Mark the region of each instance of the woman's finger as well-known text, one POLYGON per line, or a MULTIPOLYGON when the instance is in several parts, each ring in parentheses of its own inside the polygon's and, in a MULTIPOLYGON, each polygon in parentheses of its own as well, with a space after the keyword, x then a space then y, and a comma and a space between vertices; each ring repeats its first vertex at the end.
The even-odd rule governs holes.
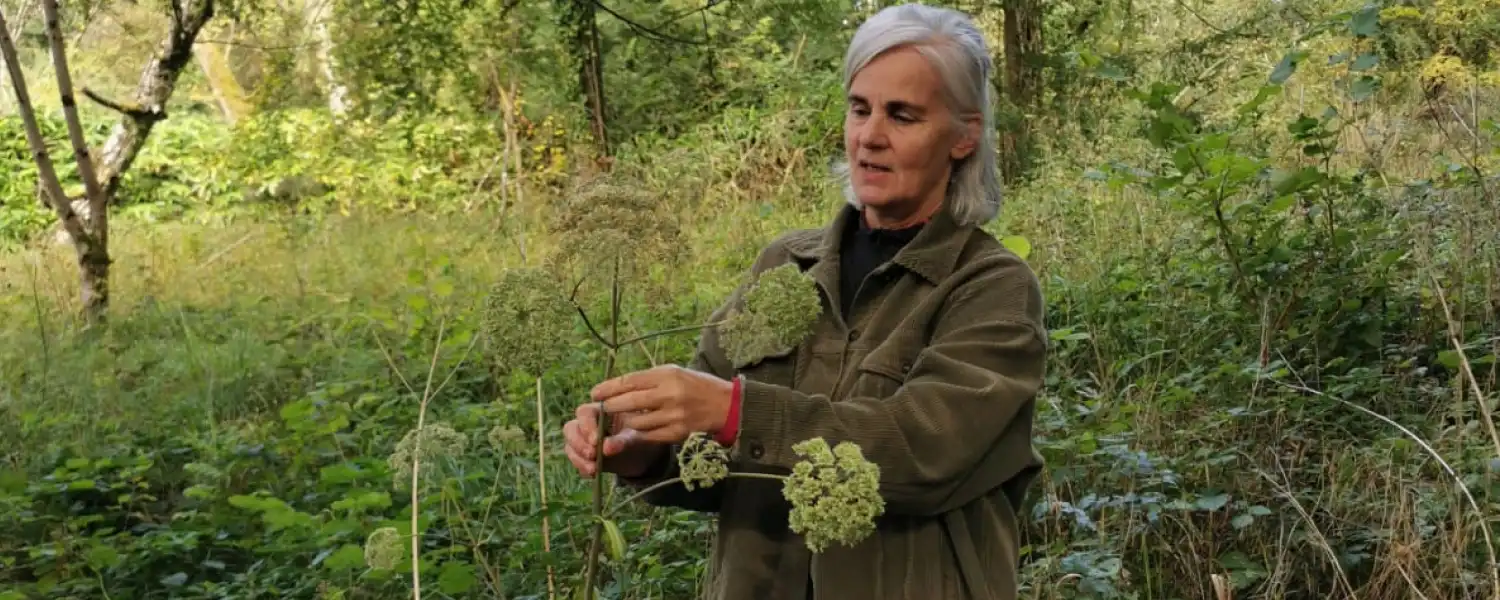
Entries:
POLYGON ((642 412, 619 415, 626 428, 643 432, 647 432, 667 426, 681 421, 680 411, 669 409, 642 412))
POLYGON ((569 445, 565 447, 565 453, 576 470, 584 477, 592 477, 594 469, 593 461, 582 458, 574 446, 569 445))
POLYGON ((654 388, 634 391, 629 391, 607 399, 603 401, 603 407, 606 411, 617 419, 624 415, 640 411, 652 411, 661 407, 665 398, 654 388))

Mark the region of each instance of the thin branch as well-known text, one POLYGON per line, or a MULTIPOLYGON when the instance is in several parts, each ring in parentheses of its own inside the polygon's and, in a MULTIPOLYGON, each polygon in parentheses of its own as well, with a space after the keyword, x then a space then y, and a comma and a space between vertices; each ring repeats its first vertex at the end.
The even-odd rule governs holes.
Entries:
POLYGON ((673 334, 691 332, 722 325, 726 321, 718 321, 697 325, 681 326, 652 332, 640 335, 636 337, 630 338, 619 343, 620 347, 628 346, 635 343, 647 341, 655 338, 673 334))
POLYGON ((112 100, 104 97, 86 86, 80 90, 84 96, 106 108, 120 113, 130 118, 138 121, 150 119, 155 120, 161 120, 167 117, 165 110, 160 106, 147 107, 135 104, 128 104, 112 100))
POLYGON ((583 307, 575 302, 573 305, 580 316, 591 335, 601 344, 612 351, 618 347, 605 339, 592 323, 583 307))
POLYGON ((47 191, 46 195, 66 232, 72 237, 76 244, 85 243, 90 239, 81 221, 65 195, 38 125, 14 43, 9 33, 9 27, 1 10, 0 12, 0 56, 6 63, 17 100, 18 108, 33 156, 38 168, 39 179, 47 191))
POLYGON ((79 175, 83 182, 90 209, 88 216, 90 233, 101 243, 107 238, 107 212, 104 208, 106 204, 80 120, 64 43, 61 31, 56 0, 43 0, 42 4, 47 32, 49 39, 60 99, 69 136, 73 148, 79 175))
POLYGON ((668 41, 688 45, 709 45, 709 40, 693 40, 675 37, 644 26, 618 13, 603 4, 601 0, 588 0, 598 8, 609 14, 622 22, 632 29, 644 35, 649 38, 653 38, 659 41, 668 41))

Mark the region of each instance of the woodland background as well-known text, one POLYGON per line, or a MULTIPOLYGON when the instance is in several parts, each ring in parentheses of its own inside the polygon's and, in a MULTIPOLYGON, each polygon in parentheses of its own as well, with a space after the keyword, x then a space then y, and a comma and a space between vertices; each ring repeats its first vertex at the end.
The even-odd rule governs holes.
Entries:
MULTIPOLYGON (((690 265, 651 275, 664 291, 628 311, 628 328, 644 330, 705 318, 768 240, 789 228, 821 225, 841 202, 827 168, 841 151, 839 64, 851 32, 879 3, 820 0, 176 0, 78 0, 61 6, 74 84, 103 98, 130 99, 178 7, 214 5, 169 100, 110 204, 112 269, 107 324, 80 317, 78 260, 47 209, 8 75, 0 76, 0 543, 0 598, 382 598, 411 594, 406 571, 367 568, 362 544, 380 526, 410 534, 410 503, 393 485, 386 458, 414 421, 417 402, 402 381, 457 370, 430 410, 473 439, 421 506, 423 592, 434 598, 547 598, 550 568, 560 596, 573 585, 587 541, 588 487, 565 464, 558 429, 597 378, 598 351, 582 345, 544 378, 545 468, 539 466, 532 379, 491 377, 483 360, 459 363, 477 304, 502 269, 534 261, 554 244, 543 225, 576 180, 606 170, 646 188, 679 217, 690 265)), ((993 230, 1030 261, 1044 282, 1053 347, 1036 436, 1050 466, 1024 514, 1026 599, 1469 599, 1499 595, 1489 532, 1500 506, 1500 443, 1491 416, 1500 382, 1500 0, 1082 0, 949 2, 977 17, 994 51, 1007 202, 993 230)), ((628 543, 604 589, 609 598, 691 598, 712 533, 707 516, 639 508, 619 523, 628 543)), ((37 1, 0 0, 64 189, 81 194, 37 1)), ((128 115, 79 99, 85 138, 97 149, 128 115)), ((692 337, 641 343, 630 366, 687 359, 692 337)))

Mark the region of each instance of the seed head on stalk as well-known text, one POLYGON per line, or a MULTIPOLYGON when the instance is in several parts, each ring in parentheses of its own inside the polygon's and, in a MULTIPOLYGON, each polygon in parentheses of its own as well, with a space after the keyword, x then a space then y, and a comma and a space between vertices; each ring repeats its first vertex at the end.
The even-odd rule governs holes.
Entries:
POLYGON ((731 309, 719 327, 721 345, 734 366, 743 366, 763 357, 785 352, 795 347, 810 334, 822 311, 821 300, 814 281, 794 264, 788 263, 762 272, 752 282, 743 295, 743 308, 731 309))
POLYGON ((668 267, 684 256, 681 230, 676 218, 663 198, 648 192, 645 186, 617 176, 604 176, 580 183, 564 200, 549 228, 559 241, 559 250, 551 259, 556 271, 572 273, 605 288, 615 275, 613 271, 618 261, 620 279, 632 282, 631 287, 638 289, 652 266, 668 267))
POLYGON ((468 438, 445 423, 429 423, 418 429, 412 429, 402 439, 389 459, 389 465, 393 472, 393 481, 399 489, 410 486, 412 479, 413 458, 419 458, 421 463, 421 483, 426 484, 440 472, 434 465, 440 458, 461 456, 467 450, 468 438))
POLYGON ((792 474, 785 480, 783 494, 792 505, 789 526, 795 532, 804 536, 806 545, 816 554, 835 543, 851 546, 873 532, 876 518, 884 511, 884 501, 879 494, 879 467, 863 457, 860 447, 850 442, 842 442, 831 449, 823 438, 813 438, 793 445, 793 451, 806 459, 795 464, 792 474))
POLYGON ((542 268, 522 267, 506 270, 492 287, 485 300, 482 322, 486 352, 495 368, 501 374, 516 372, 539 376, 561 360, 571 344, 575 315, 559 278, 542 268))

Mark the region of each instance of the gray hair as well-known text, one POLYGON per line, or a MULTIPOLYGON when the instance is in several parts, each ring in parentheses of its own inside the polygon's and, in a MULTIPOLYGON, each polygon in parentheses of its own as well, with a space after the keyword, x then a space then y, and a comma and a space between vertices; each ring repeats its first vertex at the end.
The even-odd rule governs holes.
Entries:
MULTIPOLYGON (((855 75, 870 62, 887 51, 906 46, 912 47, 928 59, 942 79, 944 98, 958 116, 978 114, 983 118, 976 151, 955 164, 945 199, 955 219, 965 225, 981 225, 995 218, 1000 210, 1002 195, 997 169, 997 152, 994 140, 994 116, 989 85, 992 63, 984 36, 966 14, 952 9, 915 4, 904 4, 883 9, 864 22, 855 33, 845 56, 843 87, 848 91, 855 75)), ((841 159, 833 169, 844 185, 844 195, 850 205, 861 207, 850 180, 848 162, 841 159)))

